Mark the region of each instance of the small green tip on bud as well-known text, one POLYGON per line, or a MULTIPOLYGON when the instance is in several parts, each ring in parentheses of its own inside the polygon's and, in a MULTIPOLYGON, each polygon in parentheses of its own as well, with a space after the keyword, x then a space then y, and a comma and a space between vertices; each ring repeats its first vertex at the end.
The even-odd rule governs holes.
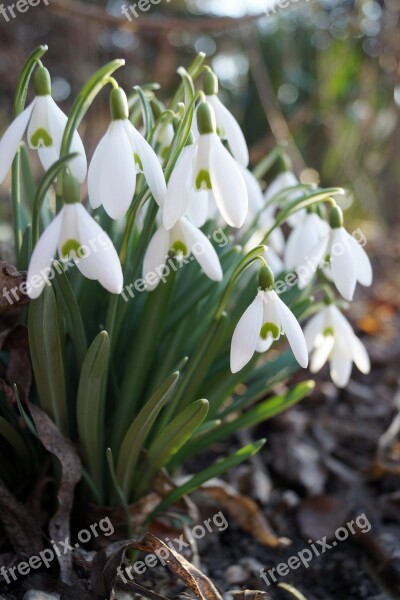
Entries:
POLYGON ((119 87, 111 90, 110 96, 110 106, 111 116, 112 120, 125 119, 129 117, 128 101, 125 92, 119 87))
POLYGON ((219 90, 219 82, 217 77, 212 70, 207 70, 204 75, 204 80, 203 85, 204 93, 208 96, 217 95, 219 90))
POLYGON ((259 284, 262 290, 267 291, 273 290, 275 286, 275 281, 273 273, 269 266, 264 266, 260 269, 259 276, 259 284))
POLYGON ((331 208, 329 217, 330 227, 333 229, 339 228, 343 227, 343 213, 341 209, 336 205, 331 208))
POLYGON ((35 69, 34 78, 34 84, 35 94, 38 96, 42 96, 51 95, 51 80, 49 72, 45 67, 39 66, 35 69))
POLYGON ((216 132, 216 126, 215 115, 213 109, 208 103, 204 102, 199 105, 197 112, 197 124, 200 135, 208 134, 216 132))
POLYGON ((72 204, 80 202, 81 198, 80 191, 80 185, 77 179, 68 171, 65 171, 63 179, 63 199, 65 204, 72 204))

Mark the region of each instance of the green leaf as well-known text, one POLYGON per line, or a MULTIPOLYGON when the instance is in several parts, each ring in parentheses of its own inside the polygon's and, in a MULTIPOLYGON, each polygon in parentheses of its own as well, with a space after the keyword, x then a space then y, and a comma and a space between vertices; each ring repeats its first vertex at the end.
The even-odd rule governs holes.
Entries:
POLYGON ((112 483, 117 497, 125 513, 129 539, 133 539, 133 534, 131 518, 128 505, 125 496, 118 483, 117 478, 115 471, 114 461, 112 451, 109 447, 106 451, 106 456, 112 483))
POLYGON ((80 368, 85 358, 87 347, 87 342, 86 335, 80 308, 65 271, 62 268, 62 262, 53 261, 60 266, 56 269, 57 273, 54 281, 56 289, 56 293, 62 307, 67 323, 67 328, 73 344, 78 364, 80 368))
POLYGON ((155 515, 164 510, 184 496, 193 492, 210 479, 218 477, 237 466, 258 452, 264 446, 266 439, 261 439, 242 448, 232 455, 217 462, 194 476, 181 486, 175 489, 160 503, 147 520, 148 524, 153 519, 155 515))
POLYGON ((138 495, 142 494, 159 470, 166 465, 172 456, 177 453, 198 428, 204 420, 208 412, 208 401, 203 399, 195 401, 180 413, 156 438, 149 448, 142 473, 139 482, 138 495))
POLYGON ((57 310, 57 305, 53 289, 46 285, 40 297, 30 302, 28 317, 28 329, 30 349, 34 374, 41 408, 53 419, 62 433, 68 434, 68 414, 65 387, 65 380, 63 358, 59 333, 57 310))
POLYGON ((101 331, 89 347, 83 362, 79 383, 77 398, 76 414, 80 445, 82 454, 89 473, 95 484, 101 497, 103 493, 103 465, 104 447, 103 443, 104 427, 104 408, 102 404, 102 387, 109 355, 109 339, 106 331, 101 331))
POLYGON ((36 192, 33 204, 32 229, 32 248, 34 248, 39 238, 39 233, 40 211, 45 198, 51 185, 69 161, 79 155, 76 153, 71 153, 57 160, 45 173, 40 182, 36 192))
POLYGON ((179 376, 179 372, 175 372, 165 381, 144 405, 142 409, 131 425, 126 434, 122 443, 118 458, 117 467, 117 480, 126 498, 128 498, 131 492, 138 460, 145 441, 160 411, 170 396, 177 383, 179 376))
POLYGON ((218 428, 208 433, 203 437, 189 446, 184 448, 182 453, 176 458, 180 461, 184 460, 201 452, 205 449, 220 441, 228 438, 237 432, 246 428, 254 426, 267 420, 277 415, 297 403, 311 392, 315 385, 314 381, 308 381, 298 385, 287 392, 268 399, 258 404, 249 410, 244 410, 243 414, 229 421, 224 423, 218 428))
POLYGON ((140 86, 134 86, 134 89, 138 95, 140 100, 142 111, 142 116, 145 129, 145 139, 150 140, 154 127, 154 119, 152 110, 150 102, 143 90, 140 86))

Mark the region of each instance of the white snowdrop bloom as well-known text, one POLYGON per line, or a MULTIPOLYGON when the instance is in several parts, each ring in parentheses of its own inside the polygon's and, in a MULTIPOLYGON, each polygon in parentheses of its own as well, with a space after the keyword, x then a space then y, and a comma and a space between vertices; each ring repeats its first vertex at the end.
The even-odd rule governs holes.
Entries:
POLYGON ((44 231, 34 249, 30 262, 27 276, 28 294, 31 299, 37 298, 41 293, 47 281, 52 262, 58 249, 58 255, 63 260, 73 260, 80 271, 87 278, 98 281, 109 292, 117 294, 121 293, 123 288, 123 277, 122 270, 118 255, 108 235, 87 212, 80 202, 79 183, 74 177, 64 175, 64 199, 66 203, 52 222, 44 231))
POLYGON ((264 352, 270 348, 273 342, 279 339, 282 334, 286 336, 296 359, 303 368, 307 367, 308 359, 307 347, 301 327, 292 312, 282 301, 274 290, 274 278, 270 267, 263 267, 260 272, 260 285, 261 289, 252 303, 246 310, 237 324, 232 338, 230 359, 231 371, 235 373, 241 370, 251 359, 255 352, 264 352))
POLYGON ((362 373, 367 374, 370 370, 370 360, 364 345, 355 334, 350 324, 335 305, 329 304, 312 318, 305 327, 304 333, 310 358, 310 371, 314 373, 318 372, 328 360, 330 364, 330 376, 337 387, 346 387, 350 378, 353 362, 362 373))
POLYGON ((226 140, 233 156, 242 166, 247 167, 249 162, 249 154, 247 144, 243 133, 236 119, 226 107, 222 103, 217 96, 219 85, 218 79, 213 72, 207 71, 204 76, 204 89, 207 101, 213 108, 215 115, 217 131, 222 140, 226 140))
POLYGON ((290 234, 286 242, 284 255, 286 268, 289 270, 303 265, 318 242, 326 236, 330 229, 328 223, 322 219, 314 212, 309 212, 305 211, 290 234))
POLYGON ((192 224, 186 217, 182 217, 169 231, 162 226, 157 229, 150 242, 145 255, 143 265, 143 278, 147 283, 147 288, 150 292, 157 287, 163 275, 165 266, 168 260, 169 253, 173 254, 184 263, 195 259, 207 277, 214 281, 222 281, 223 273, 217 253, 207 237, 203 232, 192 224))
POLYGON ((309 252, 309 257, 304 273, 300 273, 301 267, 297 269, 300 289, 304 288, 309 282, 318 268, 326 263, 329 263, 329 271, 333 281, 339 292, 346 300, 352 300, 357 282, 365 286, 370 286, 372 282, 372 268, 367 254, 357 240, 344 229, 342 210, 336 206, 331 209, 330 216, 330 227, 328 231, 309 252))
POLYGON ((253 223, 255 219, 259 216, 265 205, 263 193, 260 185, 258 181, 251 171, 239 163, 237 163, 246 185, 248 198, 248 213, 243 226, 245 228, 253 223))
POLYGON ((170 123, 163 123, 159 124, 155 130, 154 135, 154 145, 159 147, 157 149, 157 154, 159 158, 163 163, 167 156, 174 137, 174 128, 173 124, 169 122, 170 123))
MULTIPOLYGON (((288 169, 278 174, 272 182, 268 186, 264 194, 265 203, 272 205, 275 210, 283 206, 274 203, 273 200, 280 192, 287 190, 286 201, 289 202, 299 198, 305 193, 301 190, 296 190, 290 191, 290 188, 299 185, 299 181, 294 173, 288 169)), ((305 213, 304 209, 291 214, 287 220, 288 223, 291 227, 295 227, 301 220, 305 213)))
POLYGON ((219 211, 225 222, 232 227, 240 228, 245 221, 248 211, 248 198, 246 185, 238 164, 221 142, 215 130, 215 119, 213 110, 208 103, 201 103, 197 111, 197 121, 199 132, 199 137, 194 146, 193 180, 192 184, 196 191, 206 190, 212 192, 219 211))
MULTIPOLYGON (((59 159, 62 139, 67 121, 67 117, 58 107, 51 96, 51 83, 48 70, 43 67, 37 67, 34 76, 35 98, 31 103, 21 114, 17 116, 5 132, 0 142, 0 183, 3 181, 9 170, 25 132, 27 129, 27 139, 29 147, 38 150, 39 158, 45 170, 49 169, 53 163, 59 159)), ((70 168, 75 177, 81 182, 86 178, 87 169, 86 154, 79 134, 75 131, 72 141, 70 151, 80 155, 70 162, 70 168)))
POLYGON ((88 180, 88 190, 90 205, 95 209, 102 205, 109 216, 113 219, 117 219, 123 216, 129 208, 135 192, 137 173, 143 173, 151 192, 159 206, 163 205, 166 188, 165 179, 161 165, 153 149, 145 139, 132 124, 129 119, 127 97, 121 88, 116 88, 111 91, 110 98, 110 104, 112 119, 107 131, 96 148, 89 167, 88 180))
POLYGON ((163 224, 165 229, 171 229, 182 216, 186 215, 196 227, 202 227, 208 218, 210 199, 211 193, 207 190, 196 191, 193 185, 193 169, 195 158, 195 147, 193 138, 191 135, 188 143, 183 149, 177 161, 168 183, 167 190, 165 196, 163 210, 163 224))

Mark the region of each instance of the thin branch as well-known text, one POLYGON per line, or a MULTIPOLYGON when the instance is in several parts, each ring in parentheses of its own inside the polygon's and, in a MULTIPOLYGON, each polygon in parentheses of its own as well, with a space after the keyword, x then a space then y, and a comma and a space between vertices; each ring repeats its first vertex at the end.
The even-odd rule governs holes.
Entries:
POLYGON ((122 16, 119 17, 109 14, 103 9, 93 5, 86 4, 73 0, 52 0, 48 7, 51 12, 67 16, 89 20, 95 20, 106 25, 115 26, 123 26, 132 30, 145 34, 152 34, 163 33, 173 30, 200 32, 224 31, 232 29, 238 29, 241 24, 255 21, 266 16, 264 12, 254 15, 249 15, 239 18, 224 17, 208 18, 197 18, 189 19, 187 18, 153 17, 142 14, 138 11, 139 18, 135 19, 132 14, 132 22, 122 16))

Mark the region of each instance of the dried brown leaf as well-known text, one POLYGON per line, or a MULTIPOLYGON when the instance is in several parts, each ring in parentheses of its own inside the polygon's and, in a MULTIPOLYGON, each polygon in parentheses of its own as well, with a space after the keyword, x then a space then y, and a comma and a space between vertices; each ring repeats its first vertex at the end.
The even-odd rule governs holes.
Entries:
MULTIPOLYGON (((72 443, 62 435, 50 418, 37 406, 29 404, 29 408, 40 439, 46 449, 58 458, 62 467, 62 473, 60 485, 57 496, 58 500, 58 509, 49 524, 49 532, 52 539, 57 542, 69 540, 70 536, 70 516, 73 504, 75 486, 81 478, 82 469, 80 460, 72 443)), ((72 553, 63 554, 58 557, 61 573, 61 578, 64 583, 72 584, 72 553)))
POLYGON ((201 491, 210 496, 223 508, 225 508, 230 515, 240 527, 252 535, 256 539, 263 544, 270 547, 277 547, 281 545, 286 545, 291 542, 285 538, 279 538, 272 529, 260 508, 255 501, 248 497, 240 494, 231 486, 220 480, 213 480, 201 487, 201 491))

